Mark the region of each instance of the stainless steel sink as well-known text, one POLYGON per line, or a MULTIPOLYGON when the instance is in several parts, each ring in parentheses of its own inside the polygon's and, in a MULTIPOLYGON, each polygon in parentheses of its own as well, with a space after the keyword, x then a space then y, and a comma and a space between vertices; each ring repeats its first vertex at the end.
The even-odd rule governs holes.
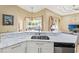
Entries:
POLYGON ((49 37, 47 36, 32 36, 31 39, 36 39, 45 40, 49 40, 49 37))

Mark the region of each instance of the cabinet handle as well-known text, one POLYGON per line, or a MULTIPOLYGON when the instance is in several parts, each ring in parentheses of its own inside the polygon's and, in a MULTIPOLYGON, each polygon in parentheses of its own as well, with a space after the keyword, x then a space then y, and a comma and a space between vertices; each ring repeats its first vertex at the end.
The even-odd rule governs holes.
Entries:
POLYGON ((40 52, 38 47, 38 54, 40 52))
POLYGON ((42 48, 40 48, 40 54, 42 52, 42 48))
POLYGON ((21 46, 21 44, 17 45, 16 45, 11 48, 12 49, 14 49, 21 46))
POLYGON ((38 53, 41 53, 42 52, 42 48, 38 48, 38 53))

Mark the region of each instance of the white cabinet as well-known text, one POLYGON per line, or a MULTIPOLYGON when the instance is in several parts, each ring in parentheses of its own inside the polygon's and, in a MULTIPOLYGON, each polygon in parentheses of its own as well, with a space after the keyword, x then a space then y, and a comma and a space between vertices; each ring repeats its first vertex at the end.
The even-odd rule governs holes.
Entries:
POLYGON ((26 46, 26 42, 21 42, 23 43, 19 43, 6 48, 3 48, 2 51, 4 53, 24 53, 25 51, 26 46))
POLYGON ((54 43, 52 42, 44 42, 46 43, 41 42, 43 43, 40 48, 40 52, 43 53, 53 53, 54 51, 54 43))
POLYGON ((2 49, 0 49, 0 53, 2 53, 2 49))
POLYGON ((27 42, 22 42, 11 46, 0 49, 0 52, 3 53, 26 53, 24 52, 29 53, 53 53, 54 51, 54 43, 53 42, 43 41, 25 41, 27 42))
POLYGON ((32 41, 28 41, 27 44, 27 53, 53 53, 54 51, 54 43, 52 42, 46 42, 48 41, 42 42, 32 41))
POLYGON ((32 53, 38 53, 38 47, 35 42, 27 42, 26 46, 27 44, 26 48, 27 46, 26 52, 29 53, 27 52, 32 53))

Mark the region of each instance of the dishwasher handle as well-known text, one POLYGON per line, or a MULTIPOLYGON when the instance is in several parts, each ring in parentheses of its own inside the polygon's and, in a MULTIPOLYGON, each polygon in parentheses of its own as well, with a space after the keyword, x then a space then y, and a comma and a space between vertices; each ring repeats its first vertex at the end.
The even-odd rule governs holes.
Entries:
POLYGON ((55 42, 54 45, 54 47, 66 47, 71 48, 75 48, 75 44, 73 43, 61 43, 55 42))

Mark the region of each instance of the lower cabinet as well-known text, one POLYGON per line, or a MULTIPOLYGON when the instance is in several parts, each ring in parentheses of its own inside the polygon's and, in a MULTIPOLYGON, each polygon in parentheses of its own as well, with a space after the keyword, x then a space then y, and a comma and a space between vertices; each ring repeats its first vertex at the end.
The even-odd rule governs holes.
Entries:
POLYGON ((0 49, 0 52, 3 53, 53 53, 54 51, 54 43, 52 42, 44 41, 46 42, 40 41, 42 42, 36 41, 26 41, 28 42, 24 42, 20 43, 7 47, 0 49))
POLYGON ((27 49, 26 52, 29 53, 53 53, 54 51, 54 43, 52 42, 45 42, 47 41, 43 42, 39 42, 33 41, 28 41, 26 45, 27 45, 27 49))
POLYGON ((6 48, 3 48, 1 52, 4 53, 24 53, 26 49, 25 50, 26 46, 26 42, 21 42, 23 43, 19 43, 6 48))

